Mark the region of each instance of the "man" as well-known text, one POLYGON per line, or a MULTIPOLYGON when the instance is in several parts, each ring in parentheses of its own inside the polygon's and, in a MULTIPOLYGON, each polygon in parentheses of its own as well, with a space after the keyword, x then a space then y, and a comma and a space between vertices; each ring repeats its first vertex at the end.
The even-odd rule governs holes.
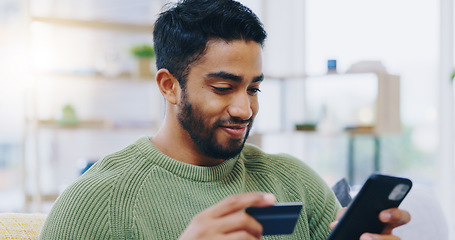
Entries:
MULTIPOLYGON (((158 71, 155 79, 167 103, 164 123, 153 138, 143 137, 125 149, 107 156, 98 162, 60 196, 51 210, 40 235, 42 239, 261 239, 262 226, 243 211, 250 206, 262 207, 272 205, 275 201, 282 202, 301 201, 304 205, 293 235, 264 237, 264 239, 325 239, 329 233, 340 207, 332 192, 318 175, 302 162, 290 156, 266 154, 254 146, 245 143, 258 109, 258 96, 260 85, 263 80, 262 67, 262 47, 266 34, 259 20, 250 10, 239 3, 231 0, 187 0, 162 13, 155 24, 154 39, 158 71)), ((365 234, 361 239, 399 239, 391 234, 392 229, 409 221, 409 214, 396 208, 381 213, 381 220, 389 224, 382 235, 365 234)))

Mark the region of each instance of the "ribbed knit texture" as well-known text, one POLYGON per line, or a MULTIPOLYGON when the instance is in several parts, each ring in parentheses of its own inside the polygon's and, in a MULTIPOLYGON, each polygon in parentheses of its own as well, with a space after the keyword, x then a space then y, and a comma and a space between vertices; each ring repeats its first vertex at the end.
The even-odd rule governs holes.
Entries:
POLYGON ((40 239, 177 239, 195 215, 230 195, 240 193, 257 191, 274 193, 278 202, 302 201, 304 205, 293 235, 266 236, 262 239, 325 239, 329 232, 329 225, 334 219, 337 211, 340 207, 333 193, 321 178, 303 162, 288 155, 275 155, 265 154, 255 146, 247 145, 239 156, 212 167, 195 166, 177 161, 165 155, 155 148, 148 137, 143 137, 125 149, 107 156, 98 162, 67 189, 58 198, 47 218, 40 235, 40 239))

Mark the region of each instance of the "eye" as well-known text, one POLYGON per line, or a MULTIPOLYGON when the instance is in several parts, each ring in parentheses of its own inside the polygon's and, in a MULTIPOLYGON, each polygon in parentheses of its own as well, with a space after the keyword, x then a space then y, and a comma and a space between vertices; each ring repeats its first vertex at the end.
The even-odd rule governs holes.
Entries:
POLYGON ((260 92, 262 91, 258 88, 249 88, 248 91, 250 94, 251 95, 256 95, 260 92))
POLYGON ((215 92, 221 94, 225 94, 231 91, 232 89, 232 87, 212 87, 215 92))

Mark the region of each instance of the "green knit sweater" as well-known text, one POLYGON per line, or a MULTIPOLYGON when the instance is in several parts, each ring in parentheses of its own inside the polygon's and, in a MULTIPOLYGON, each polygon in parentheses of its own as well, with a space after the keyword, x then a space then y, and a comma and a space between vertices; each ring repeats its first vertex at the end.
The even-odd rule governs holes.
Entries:
POLYGON ((303 162, 288 155, 274 155, 266 154, 253 145, 246 145, 239 156, 212 167, 196 166, 177 161, 165 155, 155 148, 146 136, 122 150, 107 156, 98 162, 62 193, 53 206, 41 231, 40 239, 177 239, 195 215, 230 195, 247 192, 257 191, 274 193, 278 202, 302 201, 304 205, 293 235, 266 236, 262 239, 325 239, 329 232, 329 225, 334 219, 339 205, 333 193, 320 177, 303 162))

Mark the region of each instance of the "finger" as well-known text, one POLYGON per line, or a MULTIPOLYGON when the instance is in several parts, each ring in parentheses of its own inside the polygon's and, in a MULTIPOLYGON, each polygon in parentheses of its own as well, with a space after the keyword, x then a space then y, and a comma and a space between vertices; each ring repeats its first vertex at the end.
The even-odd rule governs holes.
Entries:
POLYGON ((401 239, 397 236, 393 235, 383 235, 367 233, 365 233, 361 235, 360 240, 399 240, 401 239))
POLYGON ((336 220, 340 220, 342 216, 343 216, 347 209, 347 207, 343 207, 345 208, 341 208, 337 213, 336 216, 336 220))
POLYGON ((396 208, 392 208, 394 209, 389 209, 385 210, 380 213, 379 218, 382 222, 387 223, 387 224, 383 232, 385 234, 391 234, 393 229, 397 227, 405 224, 411 221, 411 217, 409 213, 410 212, 396 208))
POLYGON ((242 232, 246 232, 253 236, 257 238, 261 238, 263 230, 262 225, 247 213, 243 211, 239 211, 235 213, 225 216, 222 221, 218 220, 218 228, 221 232, 225 233, 242 232))
POLYGON ((339 221, 335 221, 331 223, 330 222, 329 228, 332 230, 335 228, 339 221))
POLYGON ((345 207, 339 210, 338 211, 336 215, 336 218, 334 222, 330 223, 329 227, 332 231, 338 223, 342 216, 343 216, 347 209, 347 207, 345 207))
POLYGON ((206 209, 206 214, 208 214, 212 217, 221 217, 234 212, 239 211, 251 206, 258 207, 263 207, 270 206, 274 204, 276 200, 273 194, 267 193, 263 193, 255 192, 253 193, 248 193, 233 195, 206 209))
POLYGON ((223 240, 258 240, 262 238, 260 237, 256 237, 251 235, 247 232, 235 232, 228 234, 224 236, 223 235, 223 240))

